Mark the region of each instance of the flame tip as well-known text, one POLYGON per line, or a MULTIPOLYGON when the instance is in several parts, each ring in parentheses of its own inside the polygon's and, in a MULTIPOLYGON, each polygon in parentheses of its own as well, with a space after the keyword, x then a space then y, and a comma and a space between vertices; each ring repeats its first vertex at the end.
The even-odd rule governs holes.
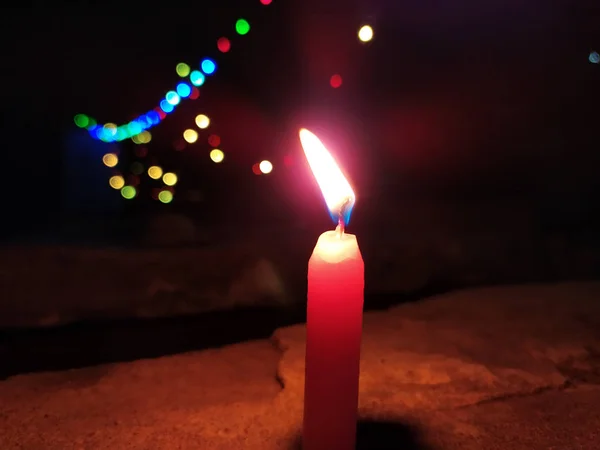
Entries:
POLYGON ((299 135, 303 149, 316 180, 320 187, 331 215, 336 221, 341 217, 347 224, 355 201, 355 195, 350 185, 335 160, 317 136, 305 128, 300 128, 299 135))

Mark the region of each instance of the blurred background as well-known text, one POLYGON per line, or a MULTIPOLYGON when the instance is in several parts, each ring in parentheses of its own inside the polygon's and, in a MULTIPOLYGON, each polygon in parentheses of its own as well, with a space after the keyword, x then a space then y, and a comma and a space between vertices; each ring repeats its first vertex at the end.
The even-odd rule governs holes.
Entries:
POLYGON ((471 285, 597 278, 600 273, 598 111, 600 96, 600 5, 593 0, 549 2, 505 0, 440 2, 253 0, 156 6, 135 2, 110 2, 36 3, 29 7, 3 9, 0 17, 2 40, 2 253, 0 257, 1 326, 56 325, 89 318, 176 315, 255 304, 300 305, 305 300, 306 264, 318 235, 334 226, 303 155, 297 134, 305 126, 322 138, 347 175, 358 197, 348 231, 357 234, 367 268, 367 307, 471 285))

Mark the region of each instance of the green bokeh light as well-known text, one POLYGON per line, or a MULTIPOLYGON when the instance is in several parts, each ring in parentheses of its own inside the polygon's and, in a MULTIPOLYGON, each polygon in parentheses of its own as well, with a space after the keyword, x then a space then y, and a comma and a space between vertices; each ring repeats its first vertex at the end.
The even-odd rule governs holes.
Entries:
POLYGON ((248 22, 244 19, 238 19, 235 25, 236 32, 241 35, 246 35, 250 30, 250 26, 248 22))
POLYGON ((126 199, 133 199, 136 195, 137 194, 136 189, 132 186, 124 186, 121 190, 121 195, 126 199))
POLYGON ((173 195, 170 191, 166 190, 163 190, 158 194, 158 198, 161 202, 166 204, 171 202, 173 199, 173 195))
POLYGON ((78 114, 74 117, 74 121, 76 125, 80 128, 85 128, 89 126, 90 124, 90 118, 84 114, 78 114))
POLYGON ((188 64, 184 63, 181 63, 177 64, 176 69, 177 74, 181 77, 187 77, 190 73, 190 67, 188 64))

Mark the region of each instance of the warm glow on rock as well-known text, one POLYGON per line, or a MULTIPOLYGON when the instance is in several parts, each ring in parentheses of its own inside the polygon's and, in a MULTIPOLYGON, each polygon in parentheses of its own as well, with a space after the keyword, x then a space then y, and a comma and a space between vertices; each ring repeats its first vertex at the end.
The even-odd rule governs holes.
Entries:
POLYGON ((344 203, 349 202, 347 206, 350 210, 355 203, 355 195, 350 185, 332 156, 316 135, 306 129, 301 129, 299 133, 302 146, 309 164, 317 182, 322 192, 328 208, 332 214, 337 214, 344 203))

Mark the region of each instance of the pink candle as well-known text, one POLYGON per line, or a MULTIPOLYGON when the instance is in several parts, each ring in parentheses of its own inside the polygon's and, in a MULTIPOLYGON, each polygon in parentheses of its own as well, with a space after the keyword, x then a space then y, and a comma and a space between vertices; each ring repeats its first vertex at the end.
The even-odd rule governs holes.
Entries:
POLYGON ((303 432, 303 450, 355 450, 359 381, 360 351, 362 327, 364 279, 364 265, 355 235, 344 233, 344 228, 355 200, 354 192, 333 158, 318 138, 308 130, 301 129, 300 138, 309 164, 322 191, 330 212, 339 219, 337 230, 323 233, 318 240, 308 266, 307 332, 303 432))

